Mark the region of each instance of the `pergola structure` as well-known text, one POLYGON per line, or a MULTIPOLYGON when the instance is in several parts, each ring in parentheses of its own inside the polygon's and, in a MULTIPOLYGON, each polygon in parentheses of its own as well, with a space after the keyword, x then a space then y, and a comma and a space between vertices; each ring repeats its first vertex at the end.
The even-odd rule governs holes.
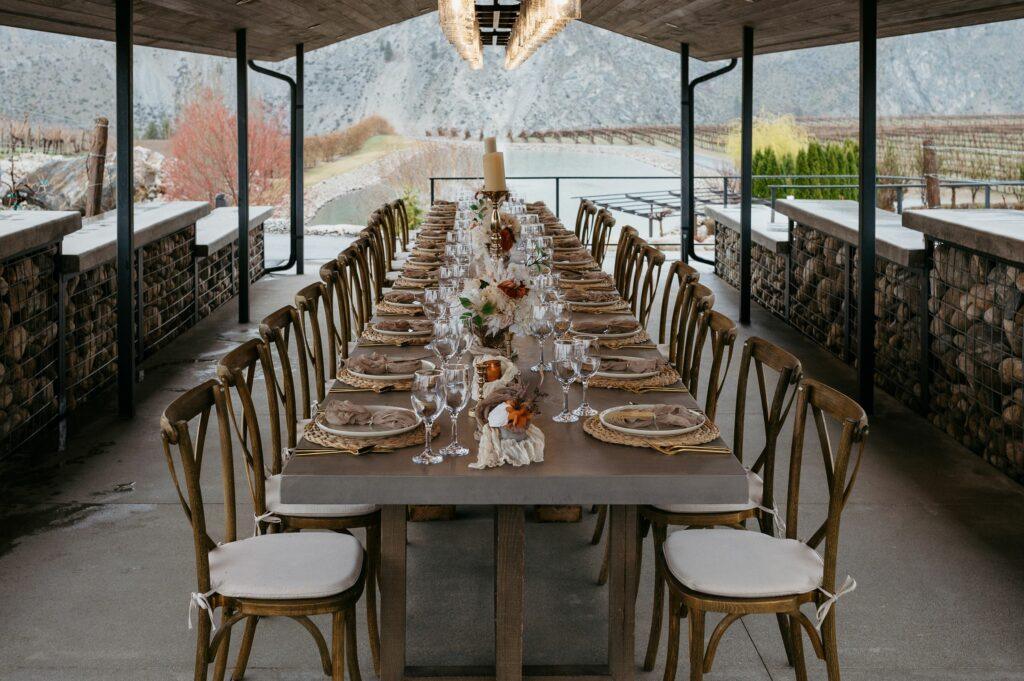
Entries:
MULTIPOLYGON (((681 54, 682 103, 682 251, 684 258, 692 235, 692 171, 693 86, 705 78, 689 82, 689 56, 707 61, 742 58, 741 173, 741 323, 749 323, 751 274, 751 176, 754 55, 855 41, 860 42, 860 230, 859 235, 858 378, 861 402, 869 411, 873 405, 875 236, 876 48, 877 38, 1020 18, 1024 17, 1024 0, 674 0, 584 0, 582 21, 681 54)), ((295 200, 301 191, 302 93, 301 63, 304 50, 321 47, 433 11, 438 6, 434 0, 398 0, 391 2, 333 0, 0 0, 0 25, 116 41, 117 148, 130 149, 133 143, 132 84, 133 44, 237 58, 239 212, 239 271, 248 272, 247 76, 250 58, 274 61, 296 56, 297 76, 292 83, 292 214, 301 236, 301 203, 295 200)), ((117 175, 118 249, 118 363, 119 411, 128 417, 133 413, 135 380, 131 283, 133 243, 132 154, 119 154, 117 175)), ((239 322, 249 321, 248 279, 240 277, 239 322)), ((384 680, 399 681, 403 668, 388 663, 384 680)), ((301 261, 301 240, 293 240, 292 258, 301 261)))

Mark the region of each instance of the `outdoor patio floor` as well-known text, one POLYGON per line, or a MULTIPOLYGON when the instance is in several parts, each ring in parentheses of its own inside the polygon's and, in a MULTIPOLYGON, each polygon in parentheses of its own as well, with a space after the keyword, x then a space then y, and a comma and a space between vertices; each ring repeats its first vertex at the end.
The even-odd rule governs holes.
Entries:
MULTIPOLYGON (((316 267, 307 267, 313 276, 272 276, 254 285, 252 324, 237 325, 233 300, 147 363, 135 421, 122 421, 105 412, 79 419, 67 453, 36 452, 15 462, 0 478, 0 678, 36 680, 191 679, 194 637, 186 627, 188 595, 195 587, 192 539, 170 481, 158 437, 159 414, 181 391, 215 375, 216 360, 237 343, 255 335, 259 318, 290 301, 297 288, 315 277, 316 267)), ((848 680, 1024 679, 1024 489, 880 392, 861 473, 843 519, 839 576, 854 575, 860 587, 838 604, 841 665, 848 680)), ((409 665, 492 664, 491 517, 489 508, 460 508, 456 522, 410 524, 409 665)), ((606 588, 594 585, 603 549, 588 544, 595 517, 586 513, 582 524, 527 525, 526 662, 534 665, 559 661, 602 663, 606 645, 606 588)), ((752 617, 728 631, 708 679, 789 679, 795 676, 786 663, 774 617, 752 617)), ((315 648, 305 631, 288 621, 263 621, 258 630, 247 679, 308 679, 320 677, 315 648)), ((802 358, 807 374, 853 392, 853 371, 756 306, 752 324, 739 333, 769 338, 802 358)), ((637 611, 637 677, 654 680, 663 673, 664 642, 655 673, 645 674, 639 669, 646 643, 651 597, 651 553, 647 544, 637 611)), ((820 465, 808 464, 801 514, 821 513, 825 495, 820 465)), ((719 411, 720 426, 730 442, 739 350, 719 411)), ((717 308, 736 319, 738 295, 709 273, 703 277, 718 295, 717 308)), ((364 678, 374 678, 360 611, 360 658, 364 678)), ((204 487, 210 502, 220 502, 216 469, 209 466, 204 487)), ((823 663, 809 659, 811 678, 826 678, 823 663)), ((789 432, 783 434, 780 471, 786 471, 789 432)), ((212 524, 222 515, 219 503, 209 503, 212 524)), ((678 679, 688 674, 684 651, 678 679)), ((251 531, 244 520, 239 534, 251 531)))

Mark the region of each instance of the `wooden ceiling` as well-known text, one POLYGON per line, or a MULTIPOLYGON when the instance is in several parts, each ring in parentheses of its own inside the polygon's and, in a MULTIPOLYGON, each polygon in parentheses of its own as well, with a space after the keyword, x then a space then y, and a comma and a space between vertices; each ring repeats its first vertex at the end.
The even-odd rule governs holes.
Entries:
MULTIPOLYGON (((436 10, 437 0, 134 0, 136 44, 228 56, 234 55, 234 30, 247 28, 251 58, 275 61, 293 56, 295 43, 303 42, 309 51, 436 10)), ((692 56, 708 61, 739 56, 742 25, 752 25, 755 30, 755 51, 765 53, 855 41, 858 34, 858 0, 583 0, 583 22, 677 52, 681 41, 690 43, 692 56)), ((1024 0, 879 0, 879 35, 885 37, 1024 17, 1024 0)), ((113 39, 113 0, 0 0, 0 24, 99 39, 113 39)))

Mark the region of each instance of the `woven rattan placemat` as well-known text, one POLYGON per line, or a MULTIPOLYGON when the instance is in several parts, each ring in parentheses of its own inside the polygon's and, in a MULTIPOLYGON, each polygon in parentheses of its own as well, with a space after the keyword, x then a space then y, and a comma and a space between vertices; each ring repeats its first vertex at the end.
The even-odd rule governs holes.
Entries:
MULTIPOLYGON (((321 430, 312 421, 305 426, 303 436, 309 441, 333 449, 337 449, 341 453, 356 454, 359 449, 371 445, 375 446, 373 451, 387 451, 425 444, 425 430, 422 424, 410 431, 395 436, 383 438, 369 438, 343 437, 327 433, 321 430)), ((432 438, 440 434, 440 425, 435 421, 432 430, 432 438)))
POLYGON ((601 422, 599 416, 592 416, 585 420, 583 425, 584 431, 593 437, 604 442, 628 446, 653 448, 652 441, 663 447, 688 446, 702 445, 716 440, 720 435, 719 429, 713 422, 707 421, 697 430, 681 435, 668 437, 646 438, 628 434, 607 428, 601 422))
POLYGON ((401 380, 389 380, 385 378, 379 379, 367 379, 359 377, 353 374, 346 368, 342 368, 337 375, 338 380, 343 382, 350 386, 369 389, 376 392, 395 391, 407 391, 411 389, 412 383, 411 379, 401 380))
POLYGON ((406 346, 425 345, 429 343, 431 339, 430 335, 399 337, 382 334, 377 331, 368 325, 364 330, 359 343, 393 345, 397 347, 406 346))
POLYGON ((596 376, 590 379, 589 386, 599 388, 622 389, 636 390, 646 388, 670 386, 681 380, 680 376, 673 366, 665 364, 657 375, 641 379, 631 379, 596 376))

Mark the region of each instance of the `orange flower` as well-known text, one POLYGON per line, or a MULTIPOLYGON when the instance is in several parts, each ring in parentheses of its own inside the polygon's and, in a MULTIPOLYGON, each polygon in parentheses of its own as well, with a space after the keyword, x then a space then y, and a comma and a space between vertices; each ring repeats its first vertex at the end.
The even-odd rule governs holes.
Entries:
POLYGON ((528 407, 524 405, 516 407, 514 401, 505 401, 508 406, 509 427, 517 429, 525 429, 529 424, 532 418, 532 414, 528 407))
POLYGON ((501 249, 507 252, 511 250, 514 244, 514 233, 510 228, 504 227, 499 231, 501 249))
POLYGON ((524 284, 519 283, 512 279, 508 279, 501 282, 497 285, 500 291, 506 295, 509 299, 517 300, 526 296, 529 290, 528 287, 524 284))

